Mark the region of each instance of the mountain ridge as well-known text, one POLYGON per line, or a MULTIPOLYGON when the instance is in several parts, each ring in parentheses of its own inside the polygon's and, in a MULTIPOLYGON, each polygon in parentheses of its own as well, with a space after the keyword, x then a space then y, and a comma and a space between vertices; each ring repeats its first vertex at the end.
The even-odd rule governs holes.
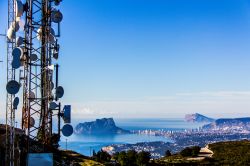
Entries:
POLYGON ((219 131, 217 130, 226 131, 250 131, 250 117, 244 117, 242 118, 224 118, 218 119, 211 123, 207 124, 202 127, 203 130, 208 130, 219 131))

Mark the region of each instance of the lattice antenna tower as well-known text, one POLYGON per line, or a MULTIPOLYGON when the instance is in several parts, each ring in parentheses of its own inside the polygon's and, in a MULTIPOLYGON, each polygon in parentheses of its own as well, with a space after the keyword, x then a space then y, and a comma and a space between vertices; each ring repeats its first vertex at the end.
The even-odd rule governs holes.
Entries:
MULTIPOLYGON (((26 149, 27 153, 38 152, 46 152, 47 147, 57 144, 60 138, 60 117, 64 118, 64 123, 70 123, 70 119, 71 107, 68 105, 61 111, 61 104, 58 100, 64 95, 64 91, 62 87, 58 85, 58 66, 57 62, 59 51, 58 37, 60 37, 60 23, 63 19, 63 15, 58 8, 61 0, 26 0, 26 2, 19 0, 9 0, 9 7, 13 13, 8 13, 10 18, 7 36, 8 41, 7 62, 7 88, 6 117, 6 124, 9 124, 10 128, 6 128, 10 134, 7 134, 10 139, 6 138, 6 142, 10 144, 6 153, 10 152, 5 159, 12 166, 14 161, 15 148, 14 139, 15 110, 19 102, 19 98, 14 95, 18 94, 20 88, 22 87, 23 91, 21 99, 22 99, 22 112, 21 127, 26 136, 26 149), (21 20, 21 16, 25 20, 22 36, 17 36, 21 20), (16 74, 19 70, 19 76, 16 80, 16 74), (53 127, 53 123, 57 123, 57 127, 53 127), (39 143, 43 146, 38 146, 39 143)), ((62 129, 62 131, 65 136, 69 136, 73 133, 73 129, 71 125, 67 124, 62 129)))
MULTIPOLYGON (((14 131, 15 119, 15 113, 13 107, 13 100, 15 96, 15 94, 6 93, 6 142, 5 140, 6 145, 6 155, 5 153, 6 161, 6 165, 10 165, 13 166, 14 162, 14 143, 15 135, 14 131)), ((15 48, 16 44, 15 40, 16 30, 19 28, 16 26, 15 7, 15 1, 13 0, 8 0, 8 32, 11 36, 11 38, 7 38, 7 57, 6 62, 7 70, 7 82, 12 81, 10 80, 15 80, 15 70, 12 66, 12 59, 13 61, 12 50, 15 48)))

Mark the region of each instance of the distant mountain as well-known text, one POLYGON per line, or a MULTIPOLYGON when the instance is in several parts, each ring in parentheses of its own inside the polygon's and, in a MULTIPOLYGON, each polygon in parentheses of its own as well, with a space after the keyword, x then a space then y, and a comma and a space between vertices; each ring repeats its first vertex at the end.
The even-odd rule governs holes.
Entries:
POLYGON ((186 114, 185 116, 185 120, 188 122, 200 122, 198 123, 207 122, 213 122, 214 120, 214 119, 207 117, 198 113, 194 113, 196 114, 186 114))
POLYGON ((203 126, 202 129, 205 130, 222 131, 250 131, 250 117, 246 117, 244 118, 225 119, 218 119, 215 121, 209 124, 203 126))
POLYGON ((78 124, 75 128, 75 133, 78 134, 91 134, 95 135, 104 134, 125 134, 130 133, 130 131, 122 129, 116 126, 115 122, 114 122, 113 118, 103 118, 101 119, 96 119, 96 121, 81 123, 78 124))

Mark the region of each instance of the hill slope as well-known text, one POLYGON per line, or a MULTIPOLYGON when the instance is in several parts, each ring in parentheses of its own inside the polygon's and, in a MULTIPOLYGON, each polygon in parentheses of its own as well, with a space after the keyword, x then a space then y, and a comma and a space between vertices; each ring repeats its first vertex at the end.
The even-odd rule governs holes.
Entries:
POLYGON ((179 154, 177 154, 167 157, 162 158, 158 160, 154 160, 157 166, 158 165, 167 165, 171 166, 176 165, 193 165, 197 166, 210 165, 218 165, 237 166, 241 166, 246 165, 244 166, 250 165, 250 141, 248 140, 243 140, 241 141, 235 141, 221 142, 210 144, 208 145, 209 149, 213 152, 212 158, 206 158, 202 160, 192 160, 188 160, 191 158, 187 157, 183 157, 179 154))

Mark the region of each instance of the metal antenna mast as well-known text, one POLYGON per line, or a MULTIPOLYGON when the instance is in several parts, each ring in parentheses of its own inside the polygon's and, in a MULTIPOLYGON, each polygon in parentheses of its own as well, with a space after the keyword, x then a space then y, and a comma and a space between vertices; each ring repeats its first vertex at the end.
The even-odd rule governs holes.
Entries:
MULTIPOLYGON (((14 166, 14 139, 15 139, 14 135, 15 117, 15 113, 13 109, 13 102, 14 94, 11 94, 7 93, 6 98, 6 153, 6 165, 14 166)), ((12 81, 10 80, 15 80, 15 69, 12 68, 12 59, 13 59, 12 55, 12 51, 15 47, 15 38, 7 38, 7 61, 6 59, 7 67, 7 82, 12 81)), ((16 30, 16 20, 15 13, 14 8, 15 10, 15 4, 14 0, 8 0, 8 29, 13 28, 14 30, 12 35, 15 36, 16 30)))
MULTIPOLYGON (((23 88, 22 99, 22 118, 21 127, 26 136, 26 144, 25 153, 43 153, 49 151, 46 149, 53 147, 57 147, 60 136, 60 118, 64 118, 64 123, 70 123, 70 119, 71 109, 70 105, 66 105, 62 111, 59 100, 64 94, 63 87, 58 86, 58 66, 57 62, 59 51, 58 37, 60 37, 60 23, 63 19, 63 15, 56 7, 60 4, 61 0, 26 0, 25 4, 20 0, 8 0, 8 21, 7 44, 7 78, 6 117, 6 145, 8 145, 6 149, 6 165, 12 166, 16 165, 14 161, 15 147, 18 147, 15 143, 15 113, 20 99, 14 95, 18 94, 20 88, 23 88), (21 17, 24 17, 25 23, 24 28, 24 33, 18 33, 21 22, 21 17), (16 79, 16 74, 19 70, 19 77, 16 79), (53 123, 56 124, 53 128, 53 123)), ((67 124, 62 127, 62 132, 65 136, 69 136, 73 133, 73 129, 71 125, 67 124)))
MULTIPOLYGON (((25 130, 27 135, 34 140, 39 141, 45 144, 49 144, 52 136, 52 110, 49 110, 49 102, 53 100, 52 88, 53 71, 48 67, 51 66, 52 50, 55 46, 55 33, 51 26, 51 1, 45 0, 38 0, 34 1, 30 0, 28 3, 29 9, 27 13, 26 20, 27 25, 25 33, 25 47, 27 50, 27 55, 33 58, 25 65, 24 74, 24 91, 23 108, 22 129, 25 130)), ((33 147, 29 144, 29 149, 33 147)))

